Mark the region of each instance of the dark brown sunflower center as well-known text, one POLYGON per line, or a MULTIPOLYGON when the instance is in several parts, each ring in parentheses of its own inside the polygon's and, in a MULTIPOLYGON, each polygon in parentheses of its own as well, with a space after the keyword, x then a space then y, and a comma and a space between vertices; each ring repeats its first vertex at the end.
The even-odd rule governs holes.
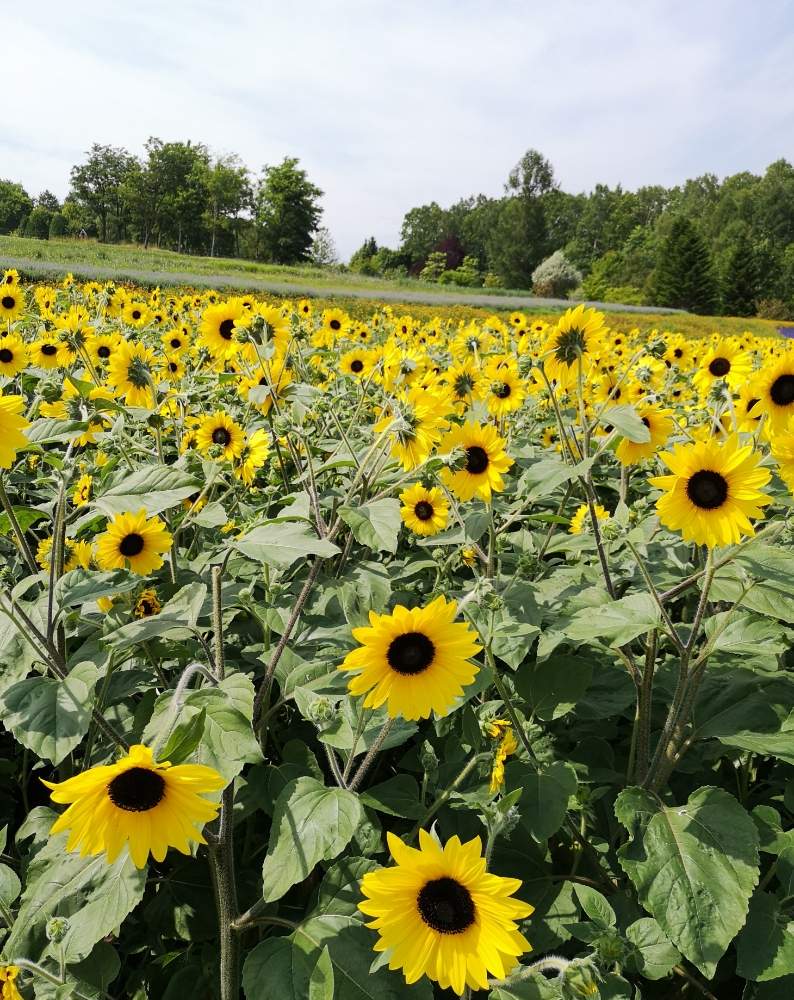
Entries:
POLYGON ((713 359, 709 366, 709 372, 716 377, 723 377, 730 371, 731 365, 727 358, 721 357, 713 359))
POLYGON ((649 420, 646 416, 641 418, 643 425, 650 430, 651 425, 649 420))
POLYGON ((489 462, 489 458, 487 452, 481 446, 471 446, 466 449, 466 461, 465 470, 469 473, 475 475, 482 474, 488 468, 489 462))
POLYGON ((151 601, 147 600, 142 600, 139 605, 142 615, 147 617, 152 615, 155 613, 155 609, 154 605, 151 601))
POLYGON ((417 896, 417 906, 422 920, 433 930, 442 934, 458 934, 463 932, 475 922, 476 911, 473 899, 467 888, 454 879, 446 876, 426 882, 417 896))
POLYGON ((353 373, 360 373, 363 369, 364 366, 362 361, 358 359, 354 359, 351 363, 350 368, 353 373))
POLYGON ((144 812, 155 808, 165 797, 166 783, 159 773, 148 768, 140 767, 131 767, 111 780, 107 787, 109 797, 115 806, 126 811, 135 812, 144 812))
POLYGON ((214 444, 226 447, 231 441, 231 435, 227 429, 223 427, 219 427, 214 430, 212 434, 212 440, 214 444))
POLYGON ((773 383, 770 389, 770 396, 774 404, 781 407, 790 405, 794 400, 794 375, 789 374, 785 374, 778 377, 773 383))
POLYGON ((103 358, 108 358, 111 353, 110 349, 106 344, 97 349, 97 353, 98 357, 103 358))
MULTIPOLYGON (((748 415, 753 408, 760 400, 753 398, 748 400, 746 406, 746 411, 748 415)), ((757 420, 760 419, 760 415, 753 418, 757 420)))
POLYGON ((424 672, 431 664, 435 654, 435 646, 427 636, 419 632, 408 632, 396 637, 390 644, 387 653, 387 659, 391 668, 399 674, 408 675, 414 675, 424 672))
POLYGON ((231 340, 233 335, 234 323, 232 319, 227 318, 222 321, 219 326, 219 333, 222 338, 226 340, 231 340))
POLYGON ((678 347, 680 348, 675 348, 673 352, 675 358, 678 359, 682 358, 684 353, 682 348, 678 347))
POLYGON ((12 361, 14 356, 12 351, 8 348, 0 349, 0 363, 8 364, 12 361))
POLYGON ((137 533, 131 533, 123 537, 120 543, 119 548, 120 553, 127 558, 131 558, 137 556, 143 551, 145 544, 143 537, 137 533))
POLYGON ((711 510, 721 507, 728 497, 728 484, 726 480, 721 474, 711 470, 700 470, 692 475, 687 482, 686 491, 689 498, 694 504, 702 509, 711 510))
POLYGON ((414 510, 416 517, 420 520, 425 521, 431 519, 433 515, 433 505, 427 501, 423 500, 416 503, 414 510))
POLYGON ((172 338, 170 341, 170 346, 175 349, 181 347, 181 343, 180 339, 176 338, 172 338))
POLYGON ((52 344, 44 344, 42 347, 42 354, 46 356, 52 356, 57 354, 57 347, 52 344))
POLYGON ((341 329, 341 322, 337 319, 332 319, 329 323, 330 328, 335 331, 341 329))
POLYGON ((2 305, 4 309, 9 310, 13 309, 16 305, 15 297, 8 295, 2 297, 2 305))
POLYGON ((509 384, 505 382, 496 382, 493 387, 493 392, 496 397, 500 399, 507 399, 511 394, 511 388, 509 384))
POLYGON ((141 314, 140 310, 134 309, 131 314, 134 321, 140 319, 141 315, 141 314))

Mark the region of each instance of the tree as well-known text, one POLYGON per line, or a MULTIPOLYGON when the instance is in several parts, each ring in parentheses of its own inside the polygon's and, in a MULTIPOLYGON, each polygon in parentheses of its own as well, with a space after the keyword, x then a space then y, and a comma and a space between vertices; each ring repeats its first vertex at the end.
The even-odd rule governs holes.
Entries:
POLYGON ((35 201, 35 205, 44 209, 52 213, 56 213, 60 211, 61 207, 59 200, 53 193, 46 189, 38 195, 35 201))
POLYGON ((710 254, 702 237, 691 221, 683 216, 678 216, 672 224, 670 234, 662 246, 653 282, 653 295, 655 304, 686 309, 695 313, 714 314, 718 301, 718 287, 710 254))
POLYGON ((274 166, 266 166, 256 194, 255 217, 263 257, 275 263, 291 264, 306 260, 309 256, 313 235, 317 228, 323 211, 318 202, 324 193, 309 180, 305 170, 298 168, 298 158, 285 157, 281 164, 274 166))
POLYGON ((376 273, 373 260, 378 252, 378 248, 377 243, 374 237, 368 237, 363 243, 353 254, 350 259, 349 266, 350 270, 357 273, 368 274, 372 274, 376 273))
POLYGON ((6 234, 14 231, 21 225, 32 210, 33 206, 32 200, 21 184, 8 180, 0 180, 0 233, 6 234))
POLYGON ((434 201, 427 205, 419 206, 410 210, 404 217, 401 229, 401 250, 408 256, 409 267, 420 271, 431 252, 438 250, 438 246, 447 236, 452 235, 449 214, 434 201))
POLYGON ((241 215, 251 204, 252 194, 249 171, 235 154, 219 158, 203 172, 202 182, 206 187, 208 198, 207 208, 205 214, 210 234, 209 256, 215 256, 217 247, 220 241, 225 242, 227 251, 239 253, 239 226, 241 215))
POLYGON ((40 205, 36 205, 31 212, 26 221, 23 235, 26 237, 42 239, 49 239, 50 226, 53 213, 40 205))
POLYGON ((333 239, 329 230, 325 227, 319 227, 316 232, 313 240, 311 246, 309 258, 312 264, 322 267, 328 267, 339 263, 338 253, 333 239))
POLYGON ((744 233, 734 247, 729 256, 723 282, 723 302, 724 312, 729 315, 747 317, 755 315, 758 296, 758 271, 754 247, 748 235, 744 233))
POLYGON ((123 184, 137 161, 123 148, 94 144, 89 152, 85 163, 74 166, 71 171, 72 194, 97 220, 100 242, 107 242, 111 227, 113 238, 118 239, 125 235, 123 217, 124 213, 123 184))

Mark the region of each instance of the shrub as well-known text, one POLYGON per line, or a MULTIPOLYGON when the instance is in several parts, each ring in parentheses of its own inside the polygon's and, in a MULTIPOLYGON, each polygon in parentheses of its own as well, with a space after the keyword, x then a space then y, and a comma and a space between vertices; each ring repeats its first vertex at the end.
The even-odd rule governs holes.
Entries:
POLYGON ((582 281, 582 275, 570 262, 562 251, 558 250, 536 267, 532 274, 533 292, 537 295, 547 297, 565 297, 569 291, 577 287, 582 281))

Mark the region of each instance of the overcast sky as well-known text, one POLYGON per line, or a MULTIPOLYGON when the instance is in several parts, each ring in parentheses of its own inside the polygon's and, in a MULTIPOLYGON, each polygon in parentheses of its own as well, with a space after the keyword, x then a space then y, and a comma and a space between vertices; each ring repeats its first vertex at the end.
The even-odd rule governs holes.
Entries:
POLYGON ((33 195, 47 187, 61 197, 67 193, 69 169, 93 142, 122 145, 139 154, 147 137, 203 141, 218 153, 237 152, 253 170, 295 155, 324 192, 325 222, 345 258, 369 235, 394 247, 406 209, 435 199, 444 206, 472 193, 499 195, 508 171, 529 146, 549 157, 565 190, 587 190, 598 181, 630 187, 651 183, 672 184, 708 171, 723 175, 747 169, 758 172, 779 156, 794 159, 794 1, 768 0, 755 4, 730 0, 579 0, 436 0, 327 0, 103 0, 36 0, 27 4, 4 4, 0 78, 4 97, 0 143, 0 176, 21 181, 33 195))

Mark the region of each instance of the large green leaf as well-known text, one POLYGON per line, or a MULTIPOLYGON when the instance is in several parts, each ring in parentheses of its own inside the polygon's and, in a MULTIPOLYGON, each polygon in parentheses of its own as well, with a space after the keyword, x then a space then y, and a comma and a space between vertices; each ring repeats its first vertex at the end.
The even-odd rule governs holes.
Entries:
POLYGON ((401 524, 400 503, 397 499, 386 498, 356 507, 341 507, 338 514, 351 529, 356 540, 374 551, 396 552, 401 524))
POLYGON ((646 443, 650 441, 650 431, 634 407, 630 405, 609 406, 600 416, 599 421, 604 427, 612 427, 618 431, 620 435, 633 442, 640 443, 646 443))
POLYGON ((571 765, 557 761, 540 770, 518 761, 511 761, 506 768, 506 786, 508 790, 523 788, 518 805, 521 825, 541 844, 560 829, 564 820, 570 797, 576 793, 577 785, 576 772, 571 765))
POLYGON ((209 685, 189 691, 177 715, 173 711, 173 692, 167 692, 157 699, 152 717, 143 734, 143 739, 149 746, 165 731, 166 742, 179 724, 185 726, 201 713, 205 713, 202 737, 191 758, 193 763, 200 763, 215 768, 228 782, 238 775, 246 763, 256 763, 262 760, 261 748, 254 735, 251 723, 254 693, 252 681, 245 673, 231 673, 216 686, 209 685))
POLYGON ((287 568, 300 558, 310 555, 328 558, 339 552, 339 548, 326 539, 321 539, 305 524, 296 522, 292 523, 269 522, 255 528, 242 537, 235 540, 234 545, 241 553, 256 561, 279 568, 287 568))
POLYGON ((633 786, 620 793, 615 804, 615 815, 630 833, 630 841, 618 850, 620 863, 636 887, 641 904, 655 918, 668 938, 707 978, 713 976, 716 965, 746 920, 749 900, 758 879, 758 833, 750 816, 730 794, 716 787, 702 787, 693 794, 685 806, 667 807, 654 794, 633 786))
POLYGON ((570 655, 554 655, 543 661, 526 664, 517 676, 515 681, 518 692, 538 718, 545 721, 552 721, 570 712, 586 692, 592 678, 592 666, 590 660, 570 655))
POLYGON ((794 973, 794 921, 784 914, 776 897, 766 892, 757 892, 751 901, 746 924, 737 940, 737 973, 744 978, 755 981, 769 981, 794 973))
POLYGON ((267 856, 263 868, 263 894, 266 901, 273 901, 281 898, 291 886, 305 879, 319 861, 333 859, 347 846, 364 815, 360 801, 355 794, 339 788, 327 788, 314 778, 302 777, 291 782, 283 789, 276 802, 267 856))
POLYGON ((144 508, 150 517, 174 506, 200 489, 201 482, 182 468, 155 464, 146 466, 132 473, 121 472, 109 487, 93 501, 93 507, 109 517, 126 512, 136 512, 144 508))
POLYGON ((635 946, 634 963, 638 972, 648 979, 653 980, 665 978, 681 960, 680 953, 669 940, 656 920, 648 916, 637 920, 626 929, 626 938, 635 946))
POLYGON ((0 696, 0 712, 3 724, 19 743, 57 765, 79 744, 88 730, 94 701, 94 689, 100 672, 92 662, 77 663, 64 680, 41 676, 30 677, 7 688, 0 696))
POLYGON ((62 943, 67 962, 76 962, 86 957, 95 944, 116 929, 142 898, 146 882, 146 869, 136 869, 125 850, 111 866, 104 855, 81 857, 78 853, 65 851, 66 835, 59 835, 50 839, 32 861, 27 874, 27 882, 16 921, 4 948, 8 955, 23 955, 38 962, 46 956, 57 957, 57 946, 47 942, 45 927, 51 916, 68 917, 69 929, 62 943))
POLYGON ((592 608, 584 608, 574 614, 571 620, 564 628, 564 633, 571 639, 578 642, 586 642, 597 638, 605 641, 612 646, 621 646, 657 627, 660 622, 660 612, 651 596, 647 594, 632 594, 606 605, 599 606, 596 614, 592 608))

